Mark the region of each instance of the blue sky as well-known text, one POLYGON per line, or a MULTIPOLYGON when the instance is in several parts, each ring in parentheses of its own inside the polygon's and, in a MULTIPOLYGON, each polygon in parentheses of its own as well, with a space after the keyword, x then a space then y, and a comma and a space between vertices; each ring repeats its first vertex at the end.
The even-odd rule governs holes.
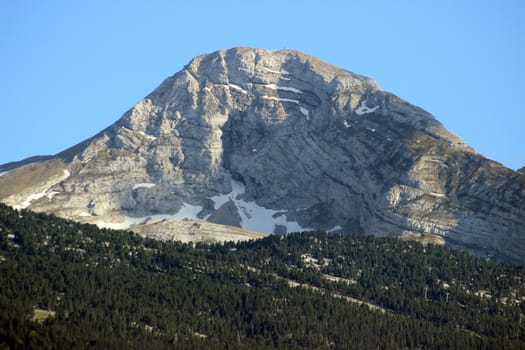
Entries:
POLYGON ((162 80, 178 71, 194 56, 236 46, 249 46, 273 49, 288 48, 297 49, 354 72, 374 78, 382 88, 428 110, 450 130, 463 138, 480 153, 515 169, 525 164, 525 0, 482 1, 443 0, 437 1, 357 1, 319 0, 213 1, 109 0, 71 1, 21 0, 0 2, 0 164, 34 155, 54 154, 87 138, 113 123, 126 111, 160 84, 162 80))

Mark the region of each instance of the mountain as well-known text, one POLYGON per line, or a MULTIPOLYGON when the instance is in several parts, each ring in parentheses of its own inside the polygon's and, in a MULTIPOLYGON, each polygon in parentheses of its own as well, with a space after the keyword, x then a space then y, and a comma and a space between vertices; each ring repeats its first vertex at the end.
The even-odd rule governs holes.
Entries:
MULTIPOLYGON (((310 229, 383 236, 395 235, 446 244, 488 258, 519 262, 525 261, 525 176, 478 154, 460 138, 448 131, 429 113, 380 88, 374 80, 334 66, 297 51, 289 50, 272 51, 250 48, 232 48, 197 57, 124 114, 117 122, 93 137, 50 158, 14 169, 0 167, 0 171, 12 170, 0 177, 0 201, 19 208, 27 208, 105 227, 138 229, 148 218, 164 220, 206 220, 212 223, 241 227, 256 232, 279 234, 310 229)), ((162 236, 164 227, 155 233, 162 236)))
POLYGON ((520 171, 520 173, 525 175, 525 166, 517 170, 519 173, 520 171))

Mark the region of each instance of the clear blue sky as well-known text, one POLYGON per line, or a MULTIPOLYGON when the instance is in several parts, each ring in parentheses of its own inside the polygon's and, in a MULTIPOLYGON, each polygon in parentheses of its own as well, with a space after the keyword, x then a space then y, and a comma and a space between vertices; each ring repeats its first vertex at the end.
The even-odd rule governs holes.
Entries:
POLYGON ((161 83, 163 79, 177 72, 194 56, 236 46, 251 46, 271 49, 290 48, 297 49, 354 72, 374 78, 382 88, 428 110, 450 130, 463 138, 480 153, 513 168, 525 166, 525 0, 476 1, 449 0, 431 1, 377 1, 305 0, 215 1, 107 0, 71 1, 21 0, 0 2, 0 164, 34 155, 54 154, 91 136, 117 120, 127 110, 161 83))

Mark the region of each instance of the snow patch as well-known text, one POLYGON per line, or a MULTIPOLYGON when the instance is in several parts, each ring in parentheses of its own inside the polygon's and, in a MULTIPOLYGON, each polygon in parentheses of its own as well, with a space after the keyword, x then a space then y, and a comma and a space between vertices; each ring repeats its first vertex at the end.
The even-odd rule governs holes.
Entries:
POLYGON ((135 217, 123 216, 122 221, 118 222, 113 222, 99 221, 95 224, 101 228, 118 229, 127 229, 134 225, 140 224, 145 222, 151 219, 157 219, 161 220, 164 219, 185 220, 183 219, 192 220, 201 220, 196 216, 203 210, 203 206, 196 206, 185 203, 183 203, 181 209, 175 214, 161 214, 151 215, 143 217, 135 217))
POLYGON ((133 186, 132 190, 135 190, 139 188, 151 188, 157 185, 153 183, 138 183, 133 186))
POLYGON ((279 71, 274 70, 266 67, 263 68, 268 72, 277 74, 281 74, 281 72, 279 71))
POLYGON ((442 198, 446 198, 447 196, 446 194, 433 192, 428 192, 428 194, 431 194, 429 195, 442 198))
POLYGON ((156 215, 152 216, 153 218, 166 219, 185 220, 183 219, 195 220, 199 220, 197 216, 203 209, 203 207, 201 206, 196 206, 185 203, 183 203, 181 208, 177 213, 172 215, 168 214, 164 215, 165 214, 156 215))
POLYGON ((178 137, 180 137, 180 134, 178 130, 174 129, 174 135, 178 137))
POLYGON ((376 110, 380 107, 378 106, 376 106, 372 108, 370 108, 366 106, 367 100, 363 100, 360 105, 355 111, 358 115, 362 115, 374 112, 376 110))
POLYGON ((345 120, 344 119, 343 123, 346 128, 350 128, 351 126, 351 124, 350 124, 345 120))
POLYGON ((275 84, 266 84, 265 87, 275 90, 289 91, 292 92, 297 93, 301 93, 302 95, 302 91, 298 89, 291 87, 280 86, 275 84))
POLYGON ((307 120, 309 120, 309 110, 301 106, 299 107, 302 114, 305 115, 307 120))
POLYGON ((263 95, 262 98, 266 99, 273 100, 281 102, 288 102, 292 103, 299 104, 299 101, 297 100, 282 98, 278 98, 276 97, 263 95))
POLYGON ((119 222, 115 222, 97 221, 96 224, 99 228, 104 228, 116 230, 124 230, 129 228, 129 227, 138 223, 144 222, 145 219, 142 219, 142 221, 138 221, 139 218, 133 218, 126 216, 124 216, 123 221, 119 222))
POLYGON ((1 177, 11 172, 12 171, 3 171, 5 172, 0 172, 0 177, 1 177))
POLYGON ((289 72, 283 69, 282 69, 279 71, 273 70, 269 68, 265 67, 264 68, 265 70, 271 73, 287 75, 291 74, 289 72))
POLYGON ((32 202, 47 196, 48 200, 52 200, 53 198, 58 192, 55 191, 48 193, 49 189, 67 178, 70 176, 70 172, 66 169, 65 169, 62 176, 59 177, 56 181, 52 183, 41 192, 29 195, 26 199, 19 204, 14 206, 15 209, 24 209, 31 205, 32 202))
POLYGON ((146 134, 145 132, 141 131, 139 131, 140 134, 149 140, 152 141, 156 139, 158 138, 152 135, 146 134))
POLYGON ((229 87, 235 90, 239 91, 244 94, 247 94, 248 92, 239 86, 231 83, 227 85, 229 86, 227 87, 229 87))
POLYGON ((287 221, 287 218, 284 212, 265 208, 257 204, 253 201, 246 201, 240 197, 245 193, 245 185, 237 181, 232 181, 232 193, 214 196, 210 198, 214 203, 214 209, 218 209, 225 203, 232 200, 237 208, 241 219, 241 224, 242 228, 262 233, 273 233, 276 225, 281 225, 286 227, 288 232, 304 231, 306 229, 300 226, 297 222, 287 221))
MULTIPOLYGON (((301 227, 297 222, 287 220, 285 211, 274 210, 265 208, 259 205, 254 201, 247 201, 241 198, 245 191, 245 185, 237 181, 232 181, 232 191, 227 194, 223 194, 211 197, 215 211, 226 203, 231 200, 235 205, 241 218, 241 226, 242 228, 262 233, 273 233, 277 225, 285 226, 288 232, 292 232, 308 230, 309 229, 301 227)), ((199 220, 198 215, 203 209, 203 207, 184 203, 176 214, 163 214, 151 215, 143 217, 135 217, 123 216, 121 222, 113 222, 99 221, 95 224, 102 228, 117 229, 127 229, 134 225, 145 223, 149 219, 199 220)), ((80 216, 92 216, 88 213, 81 213, 80 216)))
POLYGON ((89 217, 93 215, 87 212, 82 212, 78 215, 81 217, 89 217))
POLYGON ((331 229, 327 231, 329 232, 338 231, 343 229, 341 226, 337 225, 338 226, 335 226, 331 229))
POLYGON ((61 193, 57 191, 53 191, 49 193, 46 193, 45 195, 48 199, 49 200, 51 201, 54 197, 55 195, 61 193))

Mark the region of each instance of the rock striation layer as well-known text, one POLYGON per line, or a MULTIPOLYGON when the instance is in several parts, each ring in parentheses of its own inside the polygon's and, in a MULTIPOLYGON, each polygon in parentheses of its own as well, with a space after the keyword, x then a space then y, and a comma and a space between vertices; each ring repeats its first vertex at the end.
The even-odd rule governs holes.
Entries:
POLYGON ((525 176, 479 155, 460 138, 446 130, 431 114, 381 89, 374 80, 331 65, 297 51, 289 50, 272 51, 252 48, 232 48, 197 57, 124 114, 118 121, 95 136, 53 157, 12 170, 0 176, 0 199, 5 203, 109 227, 127 228, 145 223, 147 219, 204 220, 265 233, 283 233, 306 229, 321 229, 336 232, 387 236, 396 235, 440 241, 481 256, 515 262, 525 262, 525 176))

